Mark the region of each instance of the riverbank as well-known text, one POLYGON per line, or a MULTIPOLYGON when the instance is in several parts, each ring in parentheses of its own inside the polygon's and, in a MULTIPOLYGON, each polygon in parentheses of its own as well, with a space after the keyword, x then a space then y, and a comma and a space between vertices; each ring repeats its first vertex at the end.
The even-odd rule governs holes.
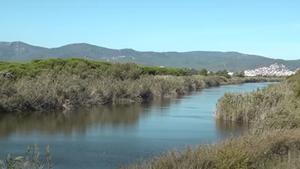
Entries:
POLYGON ((126 169, 200 169, 266 169, 297 169, 300 163, 298 159, 300 150, 300 129, 296 130, 287 130, 267 132, 261 133, 260 135, 252 134, 228 140, 218 144, 212 145, 202 145, 195 149, 187 149, 186 151, 180 152, 173 151, 167 154, 158 157, 150 161, 123 168, 126 169))
POLYGON ((276 78, 240 78, 238 77, 228 78, 218 75, 201 75, 195 70, 171 68, 150 67, 133 64, 114 64, 103 62, 90 61, 79 59, 50 59, 48 60, 38 60, 27 63, 9 63, 1 62, 0 65, 0 112, 42 111, 61 110, 70 110, 79 107, 88 107, 96 105, 111 104, 126 104, 134 102, 147 102, 156 98, 173 97, 186 94, 192 91, 199 90, 209 87, 230 84, 235 84, 247 82, 274 81, 280 80, 276 78))

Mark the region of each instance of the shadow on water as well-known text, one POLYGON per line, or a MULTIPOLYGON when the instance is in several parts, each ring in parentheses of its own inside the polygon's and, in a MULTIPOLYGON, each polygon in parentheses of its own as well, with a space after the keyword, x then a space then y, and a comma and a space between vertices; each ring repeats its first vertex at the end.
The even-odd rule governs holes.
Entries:
POLYGON ((176 104, 181 100, 177 99, 165 99, 161 100, 157 100, 149 103, 140 104, 120 105, 111 105, 99 106, 87 109, 81 109, 69 112, 34 112, 24 113, 2 114, 0 117, 0 138, 7 137, 11 134, 15 133, 24 134, 35 132, 38 132, 42 134, 53 134, 62 133, 66 135, 71 134, 74 132, 81 133, 85 133, 91 126, 116 128, 121 127, 129 127, 134 125, 141 119, 149 115, 152 109, 163 109, 164 107, 168 107, 172 104, 176 104))

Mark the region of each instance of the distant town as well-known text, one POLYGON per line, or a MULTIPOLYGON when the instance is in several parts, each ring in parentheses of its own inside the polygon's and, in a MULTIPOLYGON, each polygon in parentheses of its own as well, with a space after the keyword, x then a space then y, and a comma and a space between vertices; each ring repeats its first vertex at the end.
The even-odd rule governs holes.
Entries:
POLYGON ((274 63, 276 64, 273 64, 268 67, 262 67, 251 70, 246 70, 244 71, 244 75, 249 77, 260 76, 289 76, 294 74, 298 71, 292 71, 288 69, 285 65, 281 64, 280 64, 274 63))

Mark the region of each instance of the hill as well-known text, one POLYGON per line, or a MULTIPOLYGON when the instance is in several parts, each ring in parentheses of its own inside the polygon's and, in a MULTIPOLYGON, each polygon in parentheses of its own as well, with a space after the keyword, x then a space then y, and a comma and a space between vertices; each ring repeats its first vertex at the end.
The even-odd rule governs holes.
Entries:
POLYGON ((55 48, 48 48, 35 46, 21 42, 0 42, 0 60, 5 61, 23 61, 35 59, 58 58, 72 58, 76 57, 81 58, 88 58, 94 60, 103 60, 113 62, 133 62, 141 64, 149 65, 164 66, 197 68, 195 69, 205 68, 213 71, 226 69, 232 71, 238 71, 257 68, 257 67, 268 66, 275 63, 287 65, 286 66, 290 69, 294 70, 300 67, 300 60, 288 60, 274 59, 256 55, 251 55, 234 52, 217 52, 203 51, 181 52, 143 52, 130 49, 112 49, 106 48, 84 43, 71 44, 55 48))

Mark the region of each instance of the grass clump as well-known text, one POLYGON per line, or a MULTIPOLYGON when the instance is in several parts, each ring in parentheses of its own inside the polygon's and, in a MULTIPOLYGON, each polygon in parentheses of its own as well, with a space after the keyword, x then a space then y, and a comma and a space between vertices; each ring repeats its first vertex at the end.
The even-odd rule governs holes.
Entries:
POLYGON ((235 122, 247 123, 253 128, 261 130, 278 129, 291 129, 300 127, 300 104, 298 91, 300 91, 299 73, 289 78, 283 82, 269 87, 265 89, 255 91, 251 93, 239 94, 229 93, 224 95, 219 101, 217 108, 217 118, 230 122, 230 121, 235 122))
POLYGON ((45 154, 42 156, 39 151, 39 147, 35 145, 34 146, 30 146, 28 147, 26 152, 25 155, 21 156, 13 156, 9 154, 6 159, 2 160, 0 160, 0 169, 49 169, 53 168, 51 159, 50 150, 49 146, 47 146, 45 150, 45 154))
POLYGON ((300 130, 285 130, 283 131, 277 131, 262 133, 259 135, 250 135, 228 140, 219 144, 211 145, 203 145, 195 149, 188 149, 183 152, 174 152, 174 151, 147 162, 130 166, 124 168, 131 169, 207 169, 270 169, 276 166, 278 168, 284 169, 283 166, 291 166, 291 160, 299 158, 300 148, 300 130))

